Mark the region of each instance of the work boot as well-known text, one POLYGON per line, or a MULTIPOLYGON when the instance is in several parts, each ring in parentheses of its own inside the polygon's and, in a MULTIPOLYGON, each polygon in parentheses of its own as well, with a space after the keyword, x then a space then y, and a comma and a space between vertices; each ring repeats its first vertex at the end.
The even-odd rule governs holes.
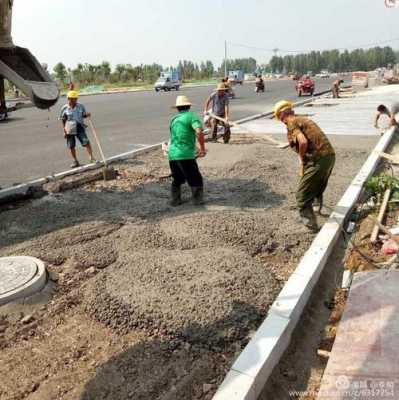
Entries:
POLYGON ((313 205, 313 210, 314 212, 319 214, 320 215, 322 214, 323 202, 323 197, 322 195, 318 197, 317 197, 314 202, 313 205))
POLYGON ((80 165, 78 161, 79 160, 75 160, 70 166, 70 168, 76 168, 80 166, 80 165))
POLYGON ((191 187, 192 195, 192 199, 193 205, 197 206, 205 204, 204 203, 204 196, 203 187, 191 187))
POLYGON ((224 134, 223 136, 223 140, 225 144, 229 143, 231 135, 231 133, 230 129, 227 129, 224 134))
POLYGON ((302 223, 310 230, 313 232, 318 232, 319 229, 317 224, 317 220, 312 208, 311 207, 307 207, 300 210, 299 211, 302 223))
POLYGON ((171 197, 170 204, 173 208, 182 204, 181 195, 181 187, 179 186, 173 186, 172 184, 171 191, 171 197))
POLYGON ((217 142, 217 133, 213 133, 212 136, 212 140, 213 142, 217 142))

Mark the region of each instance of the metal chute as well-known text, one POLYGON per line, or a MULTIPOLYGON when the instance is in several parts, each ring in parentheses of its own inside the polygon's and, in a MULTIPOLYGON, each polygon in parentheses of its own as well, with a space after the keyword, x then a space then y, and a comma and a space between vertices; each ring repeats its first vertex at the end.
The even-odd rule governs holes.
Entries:
POLYGON ((7 110, 4 95, 4 78, 13 84, 29 97, 34 105, 41 109, 46 109, 55 104, 59 96, 59 90, 57 85, 52 79, 48 73, 31 53, 28 49, 16 46, 13 43, 11 33, 12 14, 13 0, 0 0, 0 101, 0 110, 7 110))

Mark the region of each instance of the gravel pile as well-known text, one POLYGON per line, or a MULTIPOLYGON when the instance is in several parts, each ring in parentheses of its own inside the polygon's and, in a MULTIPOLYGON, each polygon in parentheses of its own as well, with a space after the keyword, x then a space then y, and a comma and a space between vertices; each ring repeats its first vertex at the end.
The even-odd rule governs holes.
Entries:
POLYGON ((182 338, 191 344, 223 345, 228 342, 242 339, 251 327, 255 327, 275 297, 279 289, 279 285, 270 272, 261 264, 245 253, 230 248, 216 247, 211 249, 179 250, 150 250, 133 253, 121 259, 111 272, 97 279, 92 296, 86 298, 88 310, 106 324, 121 330, 140 328, 152 333, 160 333, 182 338), (234 308, 234 317, 230 316, 234 308))

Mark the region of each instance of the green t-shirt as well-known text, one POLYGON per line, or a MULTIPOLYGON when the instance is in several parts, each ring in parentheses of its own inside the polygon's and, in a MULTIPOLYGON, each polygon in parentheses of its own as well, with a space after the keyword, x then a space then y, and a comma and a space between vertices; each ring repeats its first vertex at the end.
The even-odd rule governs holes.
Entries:
POLYGON ((196 134, 195 129, 202 128, 202 123, 198 115, 190 111, 182 111, 173 117, 170 124, 170 141, 168 154, 171 161, 176 160, 196 159, 196 134))

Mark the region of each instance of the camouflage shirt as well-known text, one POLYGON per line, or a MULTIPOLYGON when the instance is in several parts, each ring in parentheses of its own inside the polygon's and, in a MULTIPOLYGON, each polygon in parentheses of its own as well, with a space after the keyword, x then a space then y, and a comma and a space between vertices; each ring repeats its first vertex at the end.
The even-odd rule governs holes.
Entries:
POLYGON ((299 149, 297 138, 298 134, 302 133, 308 141, 308 148, 306 154, 306 160, 316 160, 324 156, 335 154, 333 147, 326 136, 317 124, 308 118, 297 116, 293 116, 287 122, 287 135, 290 146, 298 153, 299 149))

